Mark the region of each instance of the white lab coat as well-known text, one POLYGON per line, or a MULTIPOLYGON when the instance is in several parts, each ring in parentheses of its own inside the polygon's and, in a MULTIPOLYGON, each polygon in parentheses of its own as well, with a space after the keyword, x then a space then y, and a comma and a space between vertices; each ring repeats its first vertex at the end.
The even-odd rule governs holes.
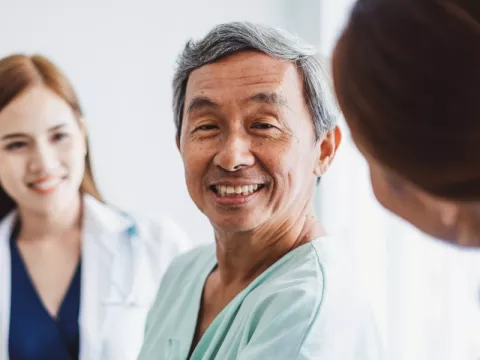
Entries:
MULTIPOLYGON (((156 223, 138 220, 114 210, 89 196, 85 196, 82 250, 81 294, 79 322, 80 332, 80 360, 135 360, 142 346, 145 321, 149 308, 154 301, 161 277, 172 259, 178 254, 188 248, 188 242, 182 232, 172 223, 165 220, 156 223)), ((17 215, 14 211, 0 223, 0 360, 8 360, 8 351, 11 289, 10 236, 17 215)))

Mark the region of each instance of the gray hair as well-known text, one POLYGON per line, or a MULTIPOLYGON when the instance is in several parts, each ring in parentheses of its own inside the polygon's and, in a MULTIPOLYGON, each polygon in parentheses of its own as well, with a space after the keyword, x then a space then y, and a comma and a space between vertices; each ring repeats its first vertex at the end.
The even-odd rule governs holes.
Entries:
POLYGON ((328 105, 327 94, 325 87, 328 83, 320 61, 316 54, 315 48, 296 37, 283 31, 268 26, 244 22, 233 22, 216 26, 202 39, 196 42, 192 40, 188 41, 178 59, 178 64, 173 81, 173 103, 174 119, 177 131, 177 136, 180 136, 182 124, 185 98, 188 79, 192 71, 229 55, 246 50, 256 50, 275 58, 294 63, 302 76, 305 99, 313 119, 315 133, 317 140, 327 131, 332 130, 335 126, 336 120, 328 105))

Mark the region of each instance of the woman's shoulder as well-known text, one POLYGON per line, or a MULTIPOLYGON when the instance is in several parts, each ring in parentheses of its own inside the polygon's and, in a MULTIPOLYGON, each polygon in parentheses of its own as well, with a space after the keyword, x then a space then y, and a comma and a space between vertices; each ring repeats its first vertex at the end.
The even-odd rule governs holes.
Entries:
POLYGON ((163 214, 153 216, 130 211, 126 211, 107 203, 102 202, 86 194, 84 198, 86 220, 84 222, 88 230, 93 231, 107 231, 111 233, 117 233, 120 235, 126 232, 132 235, 136 235, 138 240, 154 250, 160 248, 164 251, 172 251, 179 254, 190 249, 190 242, 187 235, 176 223, 173 219, 163 214))
POLYGON ((188 251, 192 248, 190 239, 186 233, 172 218, 162 215, 155 217, 151 217, 131 215, 137 233, 140 238, 151 246, 158 247, 166 247, 174 249, 180 254, 188 251))
POLYGON ((154 264, 158 264, 164 267, 170 263, 175 257, 187 251, 191 248, 189 239, 185 232, 176 223, 173 219, 165 215, 153 216, 122 210, 116 207, 98 200, 90 196, 85 196, 85 207, 84 230, 92 234, 109 234, 105 245, 116 250, 116 242, 112 240, 116 237, 119 241, 127 236, 135 240, 133 245, 138 245, 146 251, 145 260, 150 259, 154 264))

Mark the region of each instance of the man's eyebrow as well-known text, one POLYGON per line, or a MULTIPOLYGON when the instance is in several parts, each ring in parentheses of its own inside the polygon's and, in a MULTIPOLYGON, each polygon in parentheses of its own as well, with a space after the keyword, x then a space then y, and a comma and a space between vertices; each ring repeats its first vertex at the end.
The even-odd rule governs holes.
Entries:
POLYGON ((281 95, 277 93, 273 92, 262 92, 256 94, 252 96, 247 99, 247 102, 252 102, 260 104, 264 104, 273 105, 279 107, 287 107, 288 103, 286 99, 281 95))
POLYGON ((189 105, 187 109, 187 113, 191 113, 193 111, 202 109, 207 108, 217 108, 220 106, 219 105, 207 97, 199 96, 200 97, 195 97, 191 100, 189 105))

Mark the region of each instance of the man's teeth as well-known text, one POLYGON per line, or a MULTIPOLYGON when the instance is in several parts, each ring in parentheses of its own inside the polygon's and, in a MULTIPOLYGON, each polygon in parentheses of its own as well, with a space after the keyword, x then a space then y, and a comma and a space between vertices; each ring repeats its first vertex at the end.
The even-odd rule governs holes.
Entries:
POLYGON ((216 188, 218 194, 223 197, 227 196, 242 195, 248 195, 258 190, 259 186, 258 184, 251 184, 253 185, 235 186, 229 186, 217 185, 216 188))

